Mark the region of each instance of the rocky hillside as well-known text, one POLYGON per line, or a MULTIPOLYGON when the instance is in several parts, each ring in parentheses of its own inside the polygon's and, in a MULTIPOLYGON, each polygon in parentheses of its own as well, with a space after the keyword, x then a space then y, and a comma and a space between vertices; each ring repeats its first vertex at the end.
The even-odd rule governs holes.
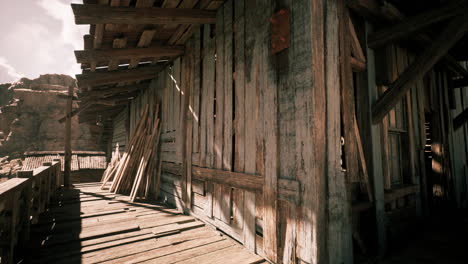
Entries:
MULTIPOLYGON (((0 157, 8 155, 11 157, 17 157, 26 151, 41 150, 63 150, 64 146, 64 138, 65 124, 57 121, 65 115, 67 96, 67 87, 70 86, 76 87, 76 82, 72 77, 65 75, 57 75, 47 74, 33 80, 23 78, 16 83, 0 85, 0 157)), ((85 124, 79 124, 76 116, 72 122, 72 150, 101 150, 99 139, 102 129, 98 126, 92 126, 85 124)))

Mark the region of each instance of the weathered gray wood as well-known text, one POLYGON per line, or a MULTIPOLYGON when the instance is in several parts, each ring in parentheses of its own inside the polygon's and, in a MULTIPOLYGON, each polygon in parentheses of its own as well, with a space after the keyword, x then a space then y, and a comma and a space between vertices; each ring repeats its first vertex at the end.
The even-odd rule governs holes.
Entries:
POLYGON ((117 59, 121 60, 126 59, 132 59, 136 58, 139 59, 153 57, 174 57, 182 55, 184 52, 184 46, 153 46, 155 47, 143 48, 116 48, 105 50, 76 50, 75 55, 78 63, 89 63, 93 61, 109 61, 113 59, 117 59))
MULTIPOLYGON (((349 14, 344 0, 340 1, 327 1, 326 7, 326 20, 324 25, 325 37, 325 53, 324 57, 325 75, 324 101, 328 102, 325 108, 327 121, 323 128, 326 139, 325 172, 327 179, 328 215, 327 238, 328 263, 353 263, 353 252, 350 191, 346 180, 341 169, 341 146, 340 142, 341 128, 340 113, 343 113, 343 119, 350 118, 344 124, 345 136, 349 135, 346 144, 353 143, 355 152, 357 152, 356 140, 350 141, 355 135, 355 123, 354 92, 353 81, 349 59, 351 45, 349 38, 350 34, 345 34, 349 28, 349 14), (347 102, 341 101, 342 112, 338 103, 340 98, 346 98, 347 102), (339 70, 339 64, 348 68, 339 70), (341 64, 337 58, 341 58, 341 64), (350 124, 353 128, 347 128, 350 124), (348 129, 352 130, 346 133, 348 129), (341 84, 339 81, 341 76, 341 84)), ((348 173, 358 173, 357 162, 357 153, 353 153, 355 160, 351 162, 347 159, 348 173), (350 165, 357 166, 351 170, 350 165)), ((315 112, 315 116, 320 116, 319 112, 315 112)))
POLYGON ((217 55, 216 64, 216 108, 215 131, 215 138, 214 142, 215 146, 214 153, 215 157, 214 158, 214 167, 218 169, 223 169, 223 136, 224 128, 223 130, 224 121, 223 123, 224 115, 224 80, 225 76, 224 71, 224 32, 224 14, 222 6, 218 11, 217 14, 216 41, 216 57, 217 55))
POLYGON ((457 130, 463 126, 468 120, 468 109, 465 109, 453 119, 453 129, 456 130, 457 130))
POLYGON ((344 10, 339 13, 344 18, 340 20, 340 37, 339 41, 340 45, 341 87, 341 110, 343 122, 343 131, 345 142, 344 148, 346 163, 346 170, 347 177, 350 182, 355 182, 359 180, 358 160, 358 156, 356 142, 354 134, 355 102, 354 96, 353 77, 350 61, 351 51, 351 42, 350 35, 348 31, 350 18, 347 12, 344 10))
POLYGON ((264 182, 263 176, 234 172, 224 170, 204 168, 193 166, 192 167, 193 178, 199 180, 210 181, 215 183, 222 184, 233 187, 253 191, 257 191, 262 190, 264 182))
POLYGON ((194 79, 194 85, 192 93, 193 102, 191 112, 192 110, 193 122, 193 149, 192 149, 194 153, 199 153, 200 149, 199 143, 200 139, 200 94, 201 96, 200 89, 200 67, 201 61, 200 63, 201 41, 200 31, 199 29, 194 32, 194 61, 193 63, 194 67, 193 71, 194 79))
POLYGON ((442 33, 438 36, 436 41, 429 47, 399 76, 397 80, 390 85, 388 90, 384 94, 374 105, 372 111, 372 119, 374 124, 379 123, 382 119, 398 102, 406 93, 414 83, 433 67, 436 62, 448 52, 449 49, 454 45, 465 35, 468 22, 466 16, 464 16, 454 18, 442 33))
POLYGON ((130 25, 147 24, 213 24, 216 22, 215 17, 215 12, 206 10, 195 9, 163 8, 144 8, 122 7, 118 7, 94 5, 71 4, 75 17, 75 22, 77 25, 86 24, 126 24, 130 25))
POLYGON ((367 43, 369 47, 374 48, 385 45, 386 43, 406 37, 415 32, 438 22, 460 15, 464 15, 468 10, 468 6, 464 0, 458 0, 449 5, 447 5, 423 12, 413 17, 407 18, 401 22, 370 34, 367 43))
MULTIPOLYGON (((224 71, 224 58, 225 60, 224 51, 224 8, 220 7, 217 12, 216 35, 216 86, 215 90, 216 96, 216 110, 214 140, 214 148, 213 152, 214 156, 214 168, 221 169, 223 168, 223 164, 224 122, 224 80, 225 76, 224 71)), ((220 218, 223 206, 221 203, 223 196, 222 186, 218 184, 213 184, 213 216, 220 218)), ((230 207, 224 204, 224 207, 230 208, 230 207)))
MULTIPOLYGON (((256 131, 258 110, 256 102, 257 90, 256 79, 257 81, 256 62, 255 50, 256 30, 254 26, 256 15, 255 5, 254 1, 244 1, 245 7, 245 28, 239 26, 238 30, 245 30, 244 72, 245 88, 245 139, 245 174, 256 174, 256 131)), ((243 238, 244 244, 250 251, 256 252, 255 234, 256 202, 256 193, 247 191, 244 194, 244 221, 243 238)), ((236 2, 236 7, 240 8, 241 5, 236 2)))
MULTIPOLYGON (((278 91, 276 79, 276 71, 274 61, 270 51, 270 44, 268 36, 271 34, 269 24, 261 24, 259 59, 261 64, 259 73, 260 87, 260 97, 263 102, 263 125, 264 149, 264 172, 265 184, 263 190, 263 199, 264 203, 263 210, 263 234, 264 238, 263 245, 263 250, 266 258, 276 263, 278 259, 278 249, 277 224, 278 214, 277 207, 279 168, 279 135, 277 103, 278 101, 278 91)), ((257 8, 263 12, 259 17, 260 21, 268 21, 275 8, 275 2, 270 0, 257 1, 257 8)))
POLYGON ((162 66, 156 65, 158 66, 143 67, 135 69, 131 69, 119 70, 108 72, 109 71, 97 72, 90 72, 76 75, 78 82, 78 87, 95 86, 101 85, 112 84, 122 82, 127 82, 145 80, 151 79, 155 77, 157 73, 163 70, 162 66))
MULTIPOLYGON (((386 250, 386 230, 385 226, 386 220, 384 196, 384 188, 382 166, 382 156, 380 132, 381 127, 377 124, 373 124, 370 131, 372 148, 371 164, 372 170, 372 177, 374 193, 376 222, 377 226, 377 239, 379 255, 384 255, 386 250)), ((373 50, 368 48, 367 51, 368 85, 369 101, 368 107, 377 100, 378 96, 375 75, 375 56, 373 50)), ((366 34, 368 35, 372 30, 372 25, 366 22, 366 34)), ((369 114, 368 120, 372 120, 372 116, 369 114)), ((370 108, 368 112, 370 114, 370 108)))
MULTIPOLYGON (((203 95, 201 103, 204 110, 201 117, 205 119, 205 131, 201 134, 205 136, 205 139, 200 141, 200 148, 206 147, 205 152, 201 151, 201 166, 213 167, 214 135, 214 113, 215 69, 215 62, 214 58, 215 50, 215 40, 210 37, 211 31, 209 26, 205 24, 203 32, 204 37, 203 46, 204 53, 203 56, 203 95), (202 145, 204 141, 205 146, 202 145)), ((206 183, 207 201, 206 207, 204 208, 207 216, 211 218, 213 215, 213 184, 209 183, 206 183)))
POLYGON ((64 165, 64 185, 65 189, 70 187, 71 173, 71 159, 72 155, 71 142, 71 125, 72 119, 71 121, 72 116, 68 113, 72 113, 72 106, 73 104, 72 99, 74 91, 74 87, 70 86, 68 88, 68 93, 69 99, 67 100, 66 117, 64 145, 65 146, 64 165))

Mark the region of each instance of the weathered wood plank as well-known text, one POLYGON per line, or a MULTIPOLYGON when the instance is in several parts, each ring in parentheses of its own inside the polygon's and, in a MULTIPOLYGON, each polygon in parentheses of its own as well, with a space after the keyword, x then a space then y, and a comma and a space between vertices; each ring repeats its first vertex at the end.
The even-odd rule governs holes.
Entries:
POLYGON ((455 17, 459 15, 464 15, 468 10, 468 6, 465 1, 459 1, 455 1, 451 4, 426 11, 406 19, 399 23, 375 32, 369 35, 367 43, 369 47, 374 48, 385 45, 385 44, 405 37, 415 32, 438 22, 446 20, 452 17, 455 17))
POLYGON ((163 8, 149 8, 115 7, 109 6, 91 5, 71 4, 75 17, 75 21, 77 25, 88 24, 125 24, 129 25, 148 24, 213 24, 216 22, 215 17, 215 12, 207 10, 193 9, 163 8))
POLYGON ((194 67, 193 71, 194 79, 194 85, 192 93, 193 103, 192 107, 193 125, 193 153, 200 153, 200 144, 199 146, 200 138, 200 94, 201 96, 200 87, 200 78, 201 78, 200 74, 201 54, 200 55, 201 49, 201 41, 200 30, 198 29, 194 34, 194 67))
POLYGON ((203 168, 195 166, 192 167, 193 178, 198 180, 209 181, 216 183, 221 184, 227 185, 232 187, 254 191, 262 190, 264 182, 264 178, 260 176, 256 175, 235 172, 216 169, 203 168))
POLYGON ((382 119, 401 99, 415 82, 431 69, 437 61, 447 53, 450 48, 454 45, 465 35, 468 22, 465 16, 461 16, 453 19, 441 34, 437 38, 433 44, 429 47, 400 75, 396 81, 392 83, 382 97, 374 104, 372 112, 372 119, 374 124, 379 123, 382 119))
MULTIPOLYGON (((214 150, 214 168, 219 169, 223 169, 223 163, 224 123, 224 80, 225 76, 224 71, 224 41, 225 43, 224 34, 224 7, 220 7, 217 12, 216 35, 216 91, 215 89, 216 97, 216 106, 214 150)), ((213 207, 213 216, 220 218, 222 214, 222 205, 223 187, 218 184, 214 184, 213 187, 214 194, 213 207)), ((226 205, 225 207, 230 207, 226 205)))
POLYGON ((122 82, 126 82, 146 80, 154 78, 158 72, 162 71, 164 67, 157 65, 159 66, 140 67, 142 68, 134 69, 119 70, 108 72, 109 71, 95 72, 90 72, 76 75, 78 82, 79 87, 93 86, 111 84, 122 82))
MULTIPOLYGON (((270 54, 270 44, 267 36, 271 34, 269 25, 265 23, 262 27, 261 49, 259 55, 262 61, 263 65, 260 72, 261 99, 263 102, 263 132, 265 145, 264 146, 265 153, 264 160, 264 173, 265 183, 263 191, 264 206, 263 209, 263 233, 264 239, 263 243, 265 256, 273 262, 277 262, 278 254, 277 223, 277 210, 279 159, 279 138, 278 115, 278 91, 276 79, 277 79, 275 66, 273 58, 270 54)), ((259 1, 258 8, 264 12, 260 17, 261 21, 267 21, 272 14, 275 8, 275 2, 270 0, 259 1)))
MULTIPOLYGON (((256 33, 256 29, 253 25, 256 17, 255 1, 244 1, 245 16, 244 29, 239 25, 238 30, 245 30, 244 70, 245 96, 244 104, 245 108, 245 158, 244 166, 245 168, 245 173, 252 174, 256 174, 256 133, 257 117, 258 113, 256 101, 257 91, 257 78, 255 49, 256 33)), ((256 252, 255 233, 256 205, 256 192, 245 191, 244 196, 244 223, 243 236, 244 246, 252 252, 256 252)), ((240 8, 241 4, 236 2, 236 13, 241 13, 240 8)), ((238 71, 240 70, 236 70, 236 74, 243 74, 238 71)))
POLYGON ((151 57, 174 57, 182 55, 184 52, 185 46, 154 46, 147 48, 117 48, 105 50, 79 50, 75 51, 75 55, 78 63, 89 63, 93 61, 109 61, 113 59, 117 59, 121 60, 126 59, 139 59, 151 57))
POLYGON ((295 120, 297 160, 296 164, 297 178, 302 187, 302 203, 298 211, 297 238, 298 245, 308 245, 297 248, 297 257, 309 263, 327 263, 326 248, 326 238, 325 233, 318 230, 326 230, 325 217, 326 213, 325 206, 322 201, 326 200, 324 191, 325 187, 325 154, 323 150, 326 149, 324 131, 326 119, 322 115, 327 112, 325 107, 324 52, 324 10, 323 1, 316 0, 293 6, 293 15, 295 19, 292 26, 297 37, 295 46, 297 54, 301 54, 302 59, 298 62, 293 71, 296 79, 296 94, 295 103, 296 107, 295 120), (305 28, 301 25, 310 25, 305 28))
MULTIPOLYGON (((328 263, 353 263, 353 251, 352 230, 350 189, 341 169, 341 148, 340 144, 341 126, 340 113, 348 111, 352 106, 352 113, 343 113, 343 119, 348 118, 347 123, 343 121, 344 130, 350 129, 344 136, 348 135, 347 144, 352 139, 354 146, 354 151, 357 151, 354 129, 356 125, 355 118, 353 78, 348 58, 350 53, 350 35, 346 33, 349 27, 350 20, 348 10, 345 5, 345 1, 327 1, 326 8, 326 18, 324 26, 325 36, 325 52, 324 56, 325 72, 325 85, 324 101, 328 102, 325 107, 327 120, 324 126, 327 152, 325 160, 325 170, 327 190, 328 204, 328 228, 327 241, 328 263), (343 97, 353 102, 341 102, 342 111, 340 111, 339 99, 343 97), (348 68, 339 70, 339 64, 348 68), (342 60, 340 64, 338 57, 342 60), (341 77, 342 82, 338 81, 341 77)), ((353 153, 355 159, 354 164, 347 160, 348 170, 351 171, 349 166, 355 166, 354 173, 358 174, 357 161, 357 153, 353 153)), ((320 116, 319 112, 315 112, 316 116, 320 116)))

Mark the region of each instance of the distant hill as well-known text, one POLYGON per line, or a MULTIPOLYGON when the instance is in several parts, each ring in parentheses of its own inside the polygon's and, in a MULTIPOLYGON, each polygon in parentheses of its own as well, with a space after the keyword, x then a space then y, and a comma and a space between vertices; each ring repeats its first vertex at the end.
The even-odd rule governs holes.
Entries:
MULTIPOLYGON (((76 88, 76 80, 68 75, 46 74, 32 80, 26 78, 22 78, 17 82, 9 84, 0 84, 0 157, 6 155, 17 157, 26 151, 45 150, 62 150, 64 147, 64 123, 59 123, 58 120, 65 115, 65 110, 69 86, 76 88)), ((102 128, 97 126, 82 124, 78 124, 77 118, 73 118, 72 125, 72 148, 75 150, 101 150, 99 139, 102 132, 102 128)))

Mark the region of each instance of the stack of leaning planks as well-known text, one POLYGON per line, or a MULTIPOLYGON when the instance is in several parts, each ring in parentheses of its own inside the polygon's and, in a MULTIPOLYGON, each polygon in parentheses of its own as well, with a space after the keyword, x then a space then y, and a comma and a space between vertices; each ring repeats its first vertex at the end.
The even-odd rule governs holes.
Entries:
POLYGON ((101 189, 103 189, 109 181, 115 174, 114 171, 115 173, 116 166, 120 160, 121 157, 119 145, 117 142, 115 150, 112 154, 111 159, 111 160, 108 165, 108 166, 104 172, 102 177, 101 179, 102 184, 103 182, 101 189))
MULTIPOLYGON (((152 174, 155 175, 155 168, 157 167, 156 156, 156 152, 158 147, 161 130, 160 125, 160 121, 158 117, 159 111, 159 105, 156 105, 151 113, 147 104, 142 115, 133 132, 125 152, 113 166, 109 166, 108 171, 103 181, 102 188, 105 188, 105 185, 112 180, 109 190, 114 193, 129 194, 131 201, 135 201, 137 197, 144 198, 148 197, 152 174)), ((160 179, 154 179, 157 181, 160 179)))

